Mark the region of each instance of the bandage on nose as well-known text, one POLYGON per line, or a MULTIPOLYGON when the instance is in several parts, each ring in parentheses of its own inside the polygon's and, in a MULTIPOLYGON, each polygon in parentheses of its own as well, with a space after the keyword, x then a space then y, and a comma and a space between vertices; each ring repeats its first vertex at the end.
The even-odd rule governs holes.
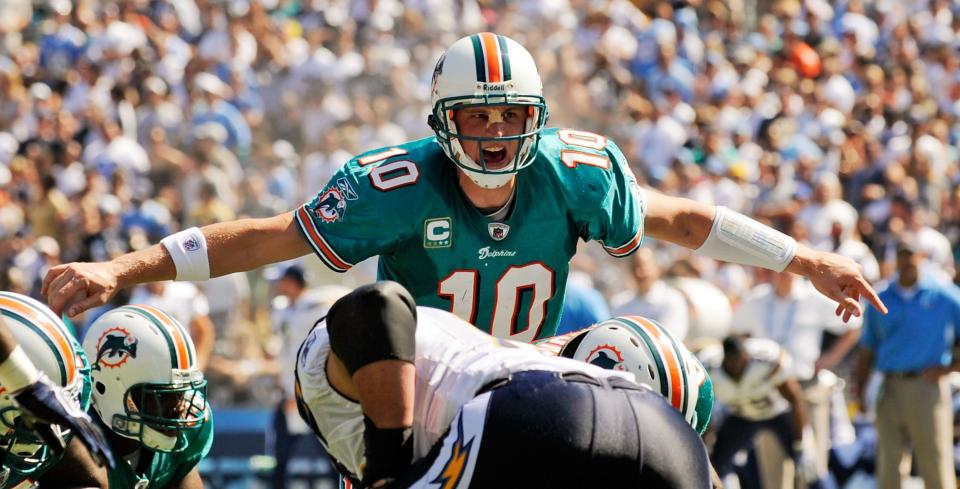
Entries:
POLYGON ((487 126, 489 127, 490 125, 504 122, 504 118, 502 112, 499 110, 494 109, 489 111, 488 116, 487 126))

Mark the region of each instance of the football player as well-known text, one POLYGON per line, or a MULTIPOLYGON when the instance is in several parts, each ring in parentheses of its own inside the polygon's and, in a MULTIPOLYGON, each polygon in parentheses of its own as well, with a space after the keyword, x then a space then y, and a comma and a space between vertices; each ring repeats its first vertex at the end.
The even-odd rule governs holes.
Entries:
POLYGON ((90 415, 105 428, 111 448, 118 458, 118 464, 107 474, 110 489, 203 488, 197 465, 210 450, 213 438, 212 412, 206 401, 206 381, 196 365, 197 355, 188 331, 172 317, 150 306, 128 305, 112 310, 101 316, 87 329, 82 345, 91 363, 91 377, 93 389, 93 408, 90 415))
POLYGON ((543 355, 527 344, 494 338, 446 311, 416 306, 411 295, 394 281, 359 287, 333 305, 327 317, 319 321, 303 343, 297 356, 296 395, 301 414, 319 437, 340 471, 361 487, 458 488, 548 487, 552 488, 629 487, 697 489, 710 487, 709 464, 701 438, 659 394, 632 381, 632 373, 604 369, 579 361, 543 355), (530 470, 544 465, 558 470, 530 470))
MULTIPOLYGON (((792 372, 790 355, 775 342, 768 339, 730 336, 724 339, 723 344, 705 348, 699 355, 715 383, 717 399, 729 408, 729 414, 719 427, 713 451, 713 461, 720 476, 725 477, 733 471, 733 461, 735 454, 753 443, 755 434, 762 430, 768 430, 775 434, 785 452, 796 461, 797 474, 805 483, 814 483, 826 476, 817 469, 813 432, 808 420, 800 386, 792 372)), ((782 478, 767 476, 773 485, 782 478)))
POLYGON ((53 266, 44 278, 43 290, 54 310, 74 315, 106 301, 120 288, 139 283, 170 279, 198 281, 314 253, 331 269, 342 273, 366 257, 379 256, 378 278, 398 281, 409 289, 419 304, 445 309, 498 337, 526 342, 555 335, 570 262, 579 240, 598 240, 612 256, 626 256, 638 248, 644 235, 695 249, 710 258, 807 275, 818 290, 838 303, 837 315, 860 315, 861 296, 886 311, 852 259, 798 245, 795 240, 732 210, 641 190, 619 146, 604 136, 579 130, 546 128, 548 110, 534 58, 520 44, 504 36, 486 32, 464 37, 451 45, 436 65, 432 86, 433 109, 428 121, 436 136, 364 153, 345 164, 313 199, 293 211, 269 218, 240 220, 184 230, 163 239, 160 244, 101 264, 75 263, 53 266))
POLYGON ((0 488, 28 486, 38 482, 54 485, 105 486, 105 480, 79 475, 65 480, 49 475, 48 470, 62 460, 64 454, 73 461, 67 465, 85 467, 91 472, 97 468, 94 462, 112 464, 112 455, 102 433, 85 412, 90 403, 91 388, 89 363, 82 349, 62 322, 45 306, 29 297, 9 292, 0 292, 0 488))
POLYGON ((638 383, 645 385, 658 392, 675 408, 680 412, 691 426, 701 435, 706 431, 711 417, 714 401, 712 382, 704 367, 694 355, 664 327, 654 320, 637 316, 613 318, 581 330, 538 341, 534 345, 541 352, 587 362, 607 369, 631 372, 638 383))

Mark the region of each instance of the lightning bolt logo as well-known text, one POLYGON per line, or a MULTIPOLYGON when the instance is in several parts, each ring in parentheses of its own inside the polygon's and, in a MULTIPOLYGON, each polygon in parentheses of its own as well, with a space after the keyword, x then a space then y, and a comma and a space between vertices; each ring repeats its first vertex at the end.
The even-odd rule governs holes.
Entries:
POLYGON ((439 484, 440 489, 454 489, 459 483, 462 478, 464 472, 469 458, 471 447, 474 439, 472 438, 464 444, 463 421, 462 415, 458 420, 457 429, 457 438, 452 448, 450 457, 447 461, 439 476, 430 483, 439 484))

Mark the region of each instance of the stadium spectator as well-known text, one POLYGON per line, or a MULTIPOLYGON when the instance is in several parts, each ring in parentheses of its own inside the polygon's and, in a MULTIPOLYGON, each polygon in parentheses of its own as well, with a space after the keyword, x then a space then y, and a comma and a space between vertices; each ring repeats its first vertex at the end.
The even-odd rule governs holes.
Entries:
POLYGON ((146 304, 166 313, 171 316, 187 329, 195 345, 197 354, 197 368, 202 371, 206 370, 207 364, 212 353, 216 339, 215 329, 209 315, 209 304, 205 296, 196 285, 189 283, 168 281, 145 284, 132 292, 129 300, 130 304, 146 304))
POLYGON ((760 283, 747 293, 736 309, 732 329, 734 333, 769 339, 777 343, 792 359, 792 377, 798 381, 813 432, 816 448, 817 471, 822 476, 826 476, 831 436, 831 411, 832 391, 835 386, 835 375, 819 371, 835 369, 856 344, 860 333, 860 317, 845 324, 832 314, 832 305, 821 298, 807 281, 789 274, 770 274, 758 269, 756 274, 764 276, 760 283), (839 336, 826 351, 821 350, 826 332, 839 336))
POLYGON ((904 239, 897 247, 896 256, 897 275, 880 294, 889 305, 889 315, 882 315, 871 309, 867 310, 860 342, 861 346, 855 380, 861 408, 865 406, 864 393, 869 373, 874 368, 884 375, 883 384, 877 399, 875 421, 877 436, 876 474, 878 487, 883 489, 900 488, 905 475, 904 449, 908 444, 912 447, 919 474, 925 486, 949 489, 956 487, 952 445, 953 410, 946 374, 957 369, 958 357, 954 351, 960 317, 960 290, 951 284, 941 284, 922 274, 923 247, 910 239, 904 239))
POLYGON ((273 474, 273 488, 278 489, 286 488, 289 483, 287 469, 291 456, 304 449, 304 444, 317 445, 318 441, 312 434, 309 426, 299 417, 295 399, 294 374, 298 349, 318 319, 326 315, 328 309, 337 298, 348 291, 335 289, 322 290, 308 289, 304 268, 299 265, 289 265, 283 271, 274 286, 276 295, 271 321, 274 337, 280 341, 280 348, 277 356, 279 364, 280 384, 282 392, 274 414, 272 439, 273 453, 277 461, 273 474))
POLYGON ((630 259, 630 280, 633 284, 633 288, 612 298, 612 316, 626 316, 637 315, 652 319, 663 325, 681 341, 686 338, 689 327, 689 317, 686 300, 680 292, 662 280, 661 270, 653 247, 641 247, 630 259))
MULTIPOLYGON (((716 400, 729 408, 729 412, 720 423, 711 455, 711 459, 720 477, 725 478, 734 471, 733 460, 736 453, 750 446, 759 432, 766 430, 772 431, 778 441, 783 454, 799 462, 798 471, 816 478, 815 458, 812 436, 802 397, 802 390, 792 372, 790 356, 772 340, 731 336, 724 339, 722 347, 718 346, 707 348, 699 355, 713 381, 716 400)), ((765 488, 793 487, 793 473, 774 462, 765 466, 761 479, 765 488)))

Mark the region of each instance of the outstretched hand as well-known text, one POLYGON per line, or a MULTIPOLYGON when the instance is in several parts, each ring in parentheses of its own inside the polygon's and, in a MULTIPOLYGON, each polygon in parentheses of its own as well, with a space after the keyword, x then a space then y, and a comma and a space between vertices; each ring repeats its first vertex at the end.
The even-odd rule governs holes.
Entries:
POLYGON ((103 432, 94 424, 89 415, 84 412, 72 401, 66 398, 62 389, 42 375, 39 380, 16 393, 13 397, 27 426, 35 432, 53 452, 59 455, 65 451, 67 442, 64 436, 64 430, 68 430, 86 446, 94 460, 101 465, 106 465, 112 469, 115 465, 113 456, 103 432))
POLYGON ((68 263, 53 267, 48 271, 43 280, 41 293, 45 296, 49 307, 58 315, 65 312, 72 317, 86 310, 104 304, 114 296, 118 289, 118 278, 107 263, 68 263))
POLYGON ((853 316, 861 317, 863 312, 859 300, 864 298, 881 312, 887 314, 887 308, 878 296, 876 292, 863 276, 860 266, 850 258, 833 253, 815 251, 808 249, 803 249, 805 256, 801 257, 799 253, 789 270, 807 277, 819 292, 838 303, 835 313, 846 322, 853 316))

